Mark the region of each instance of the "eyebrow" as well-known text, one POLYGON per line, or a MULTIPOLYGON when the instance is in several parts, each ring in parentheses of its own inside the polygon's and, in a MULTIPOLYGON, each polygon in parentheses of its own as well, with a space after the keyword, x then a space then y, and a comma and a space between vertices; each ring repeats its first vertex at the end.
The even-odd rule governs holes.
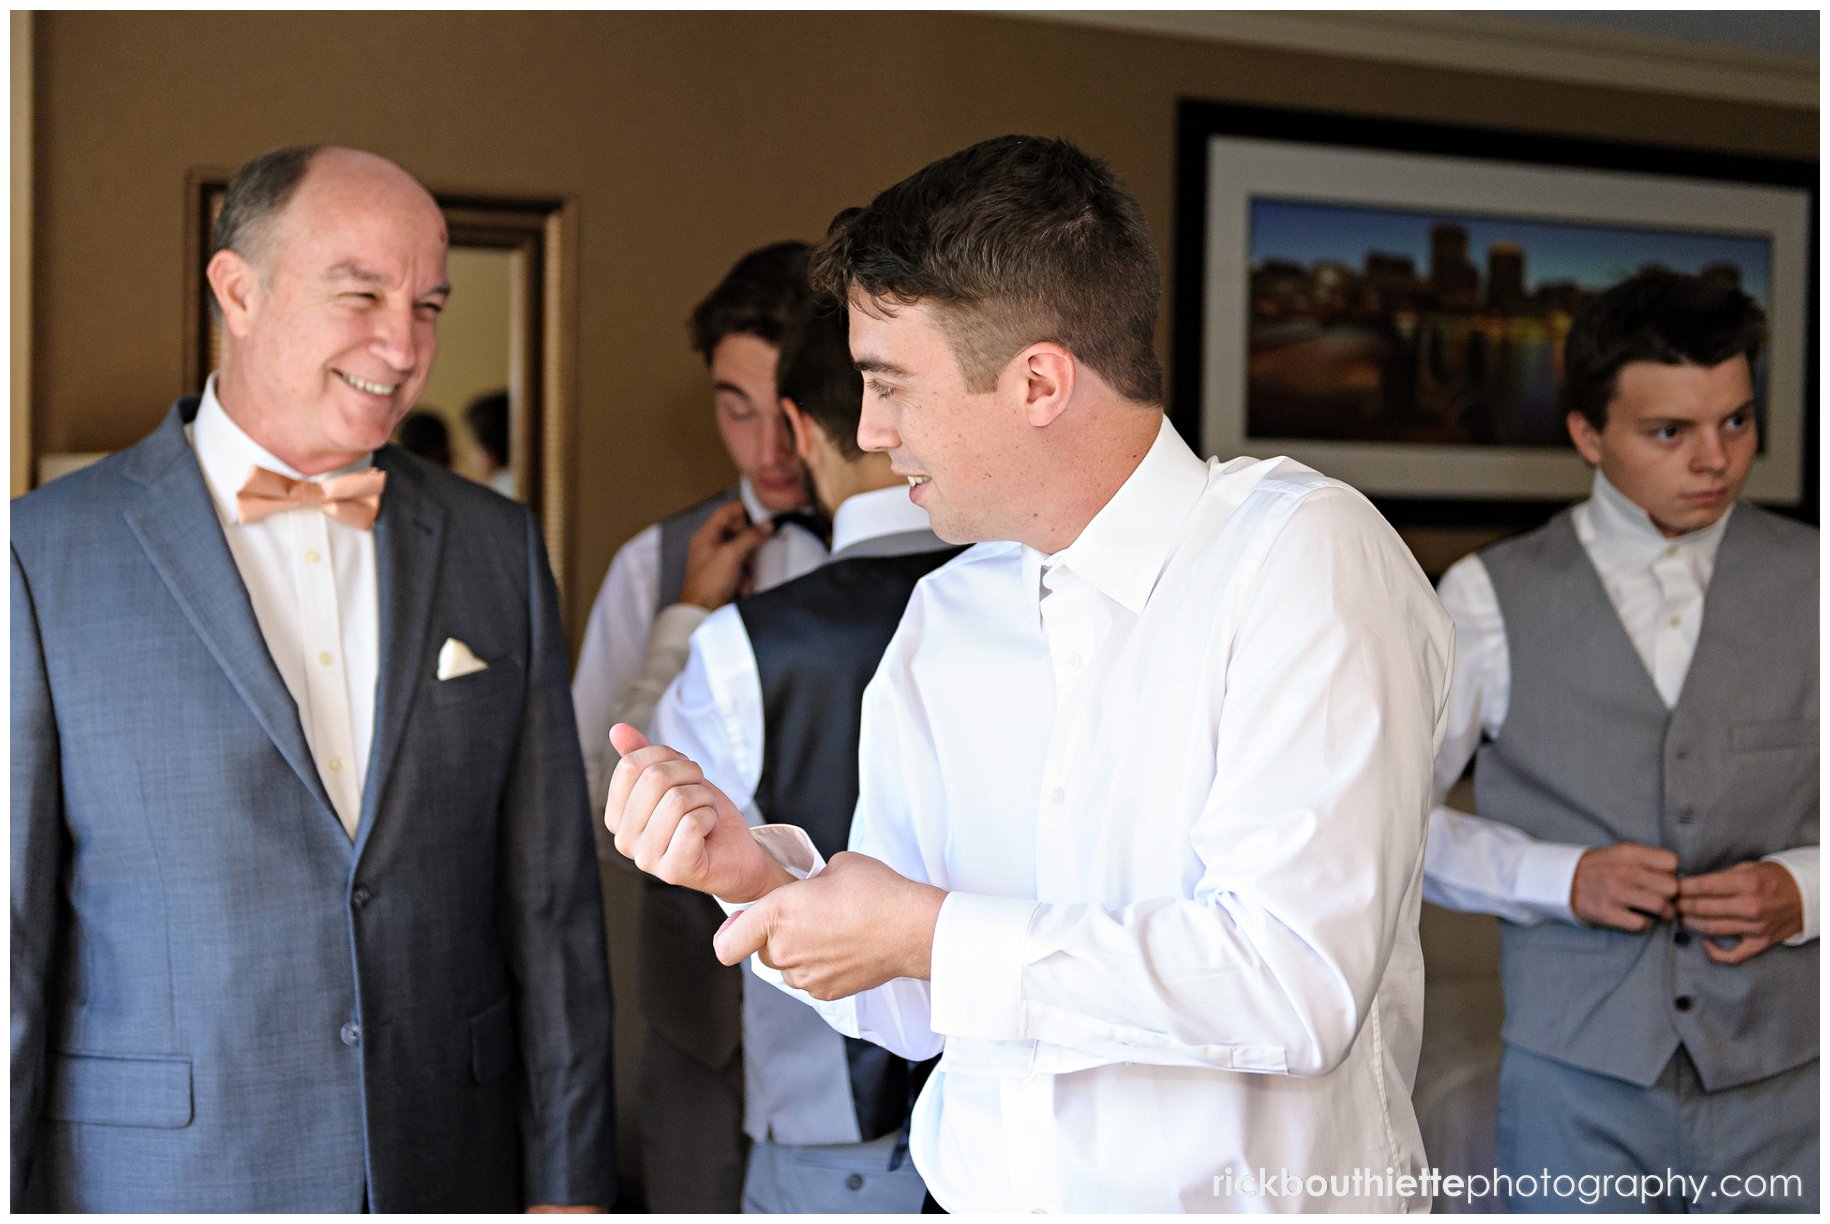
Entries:
POLYGON ((871 358, 864 358, 853 361, 853 368, 861 374, 870 373, 884 374, 894 377, 908 377, 910 372, 906 369, 889 362, 871 358))
POLYGON ((714 393, 727 392, 737 396, 751 403, 751 397, 747 391, 730 382, 722 380, 715 380, 713 384, 714 393))
MULTIPOLYGON (((388 278, 378 272, 364 268, 351 261, 344 261, 333 266, 326 272, 325 279, 329 281, 352 279, 360 283, 382 286, 389 285, 388 278)), ((424 296, 442 295, 448 296, 452 293, 449 281, 442 281, 426 290, 424 296)))

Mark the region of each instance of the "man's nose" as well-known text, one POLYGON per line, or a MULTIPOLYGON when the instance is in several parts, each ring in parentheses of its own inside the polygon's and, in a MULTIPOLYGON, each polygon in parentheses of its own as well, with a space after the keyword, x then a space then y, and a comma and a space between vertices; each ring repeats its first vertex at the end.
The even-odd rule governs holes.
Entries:
POLYGON ((1692 459, 1693 468, 1700 471, 1717 472, 1725 470, 1728 464, 1727 449, 1717 429, 1704 428, 1697 431, 1697 444, 1692 459))
POLYGON ((404 374, 415 369, 421 358, 416 321, 411 308, 399 309, 390 307, 375 311, 373 316, 374 328, 371 340, 371 351, 388 363, 391 368, 404 374))
POLYGON ((760 412, 762 436, 761 448, 764 463, 771 466, 785 463, 794 457, 791 434, 782 411, 777 408, 760 412))
POLYGON ((887 409, 873 404, 873 397, 865 395, 856 436, 859 448, 867 452, 886 452, 894 449, 900 445, 900 440, 887 409))

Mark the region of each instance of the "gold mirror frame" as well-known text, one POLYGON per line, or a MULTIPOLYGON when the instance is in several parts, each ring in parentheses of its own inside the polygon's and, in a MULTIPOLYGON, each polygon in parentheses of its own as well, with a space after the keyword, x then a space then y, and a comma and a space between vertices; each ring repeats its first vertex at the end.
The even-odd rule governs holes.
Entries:
MULTIPOLYGON (((513 406, 511 452, 515 456, 517 496, 534 511, 543 532, 562 606, 566 607, 569 505, 566 454, 571 424, 572 353, 566 321, 572 317, 574 285, 568 268, 574 225, 574 206, 563 200, 496 197, 433 190, 434 197, 446 216, 451 246, 505 251, 515 256, 514 314, 508 385, 513 406)), ((183 374, 185 394, 198 394, 217 360, 217 327, 211 315, 205 271, 215 216, 230 175, 219 170, 193 170, 187 177, 183 374)))

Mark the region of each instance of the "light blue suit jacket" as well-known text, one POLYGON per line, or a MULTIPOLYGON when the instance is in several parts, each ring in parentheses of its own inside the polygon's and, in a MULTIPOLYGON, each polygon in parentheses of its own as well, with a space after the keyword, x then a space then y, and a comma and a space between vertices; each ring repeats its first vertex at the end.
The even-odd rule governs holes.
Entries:
POLYGON ((373 749, 353 848, 324 792, 291 697, 270 657, 183 428, 197 402, 183 399, 142 443, 12 505, 12 1204, 15 1209, 131 1211, 288 1210, 513 1210, 534 1202, 609 1204, 614 1196, 609 1047, 611 1016, 598 885, 555 592, 536 523, 526 509, 387 446, 376 455, 389 480, 376 530, 381 642, 373 749), (448 636, 465 641, 488 669, 459 679, 436 680, 436 655, 448 636))

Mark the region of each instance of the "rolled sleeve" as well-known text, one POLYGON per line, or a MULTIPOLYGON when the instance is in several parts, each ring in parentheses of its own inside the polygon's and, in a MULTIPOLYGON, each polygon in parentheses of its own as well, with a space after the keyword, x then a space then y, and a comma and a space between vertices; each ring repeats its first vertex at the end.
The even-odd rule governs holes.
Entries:
POLYGON ((1818 846, 1791 849, 1765 856, 1765 861, 1777 862, 1788 871, 1799 891, 1802 903, 1803 923, 1800 933, 1784 942, 1790 946, 1798 946, 1818 939, 1820 931, 1819 903, 1818 846))

